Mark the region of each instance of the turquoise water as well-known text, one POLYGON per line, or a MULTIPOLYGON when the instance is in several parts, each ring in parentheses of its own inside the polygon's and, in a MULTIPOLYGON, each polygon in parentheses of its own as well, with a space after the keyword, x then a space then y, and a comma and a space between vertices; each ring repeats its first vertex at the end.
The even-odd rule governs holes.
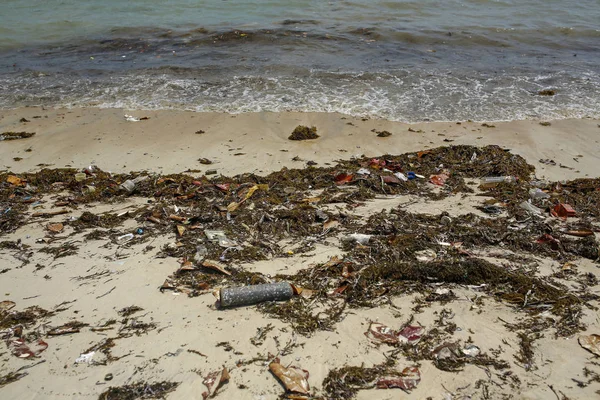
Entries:
POLYGON ((258 111, 334 111, 406 121, 430 120, 551 118, 600 116, 600 0, 584 0, 576 2, 524 0, 488 1, 219 1, 65 0, 61 1, 3 0, 0 16, 0 86, 6 89, 0 100, 0 108, 28 105, 163 108, 235 112, 258 111), (542 89, 555 89, 556 96, 537 96, 542 89))

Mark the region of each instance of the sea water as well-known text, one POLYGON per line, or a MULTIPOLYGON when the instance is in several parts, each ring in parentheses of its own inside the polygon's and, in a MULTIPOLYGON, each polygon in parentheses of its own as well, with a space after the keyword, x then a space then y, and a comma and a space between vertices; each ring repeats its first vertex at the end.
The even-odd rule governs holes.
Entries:
POLYGON ((165 108, 236 113, 258 111, 302 111, 335 112, 405 121, 494 120, 583 117, 600 117, 600 1, 518 0, 323 1, 139 0, 0 0, 0 109, 32 105, 69 107, 90 106, 147 109, 165 108), (553 90, 553 96, 540 96, 541 90, 553 90))

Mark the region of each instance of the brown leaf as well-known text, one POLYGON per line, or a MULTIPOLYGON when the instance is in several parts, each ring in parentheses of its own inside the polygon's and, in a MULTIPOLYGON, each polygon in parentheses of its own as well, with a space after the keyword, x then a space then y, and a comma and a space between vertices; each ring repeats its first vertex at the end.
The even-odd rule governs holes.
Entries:
POLYGON ((578 340, 580 345, 585 349, 596 355, 600 357, 600 335, 596 334, 592 334, 588 336, 584 335, 580 336, 578 340))
POLYGON ((333 220, 329 220, 323 224, 323 230, 325 231, 336 228, 340 225, 339 221, 333 220))
POLYGON ((579 230, 569 230, 564 232, 565 234, 578 237, 582 237, 593 236, 594 234, 594 232, 590 230, 586 229, 581 229, 579 230))
POLYGON ((387 184, 401 184, 401 180, 395 176, 393 175, 387 175, 381 177, 383 182, 387 184))
POLYGON ((202 264, 203 267, 211 269, 220 272, 229 276, 232 274, 223 268, 225 267, 220 263, 216 261, 210 260, 204 260, 202 264))
POLYGON ((62 223, 51 223, 47 225, 47 228, 50 232, 55 233, 59 233, 63 231, 64 227, 62 223))
POLYGON ((17 186, 21 186, 24 185, 24 180, 18 177, 13 175, 9 175, 6 180, 9 183, 17 186))
POLYGON ((6 300, 0 302, 0 313, 3 313, 10 310, 16 306, 16 303, 12 301, 6 300))
POLYGON ((270 370, 289 392, 304 394, 309 394, 310 388, 308 381, 309 375, 308 371, 292 366, 286 368, 281 365, 278 357, 268 365, 270 370))

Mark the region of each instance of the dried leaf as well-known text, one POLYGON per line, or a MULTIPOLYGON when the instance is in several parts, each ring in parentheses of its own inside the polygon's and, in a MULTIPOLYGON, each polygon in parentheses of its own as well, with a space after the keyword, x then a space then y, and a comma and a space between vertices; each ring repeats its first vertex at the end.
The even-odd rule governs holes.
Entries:
POLYGON ((340 225, 339 221, 333 220, 329 220, 323 224, 323 230, 325 231, 336 228, 340 225))
POLYGON ((179 237, 182 237, 186 229, 184 226, 180 225, 178 225, 177 228, 177 230, 179 237))
POLYGON ((17 186, 21 186, 24 185, 24 180, 18 177, 13 175, 9 175, 6 180, 9 183, 17 186))
POLYGON ((387 175, 381 177, 383 182, 387 184, 400 184, 401 182, 401 180, 397 177, 393 175, 387 175))
POLYGON ((564 232, 565 234, 578 237, 582 237, 593 236, 594 234, 594 232, 590 230, 586 229, 581 229, 579 230, 569 230, 564 232))
POLYGON ((318 203, 321 199, 321 197, 312 197, 310 198, 306 198, 302 200, 302 202, 311 203, 318 203))
POLYGON ((269 364, 269 369, 288 391, 294 393, 309 394, 310 388, 308 381, 309 375, 308 371, 292 366, 286 368, 281 365, 278 357, 274 361, 269 364))
POLYGON ((12 301, 6 300, 0 302, 0 313, 3 313, 10 310, 16 306, 16 303, 12 301))
POLYGON ((596 355, 600 357, 600 335, 596 334, 591 335, 587 336, 584 335, 580 336, 578 340, 580 345, 585 349, 596 355))
POLYGON ((50 232, 55 233, 59 233, 63 231, 64 227, 62 223, 51 223, 47 225, 47 228, 50 232))
POLYGON ((210 260, 204 260, 202 264, 203 267, 211 269, 222 273, 229 276, 232 274, 223 268, 225 267, 220 263, 216 261, 210 260))

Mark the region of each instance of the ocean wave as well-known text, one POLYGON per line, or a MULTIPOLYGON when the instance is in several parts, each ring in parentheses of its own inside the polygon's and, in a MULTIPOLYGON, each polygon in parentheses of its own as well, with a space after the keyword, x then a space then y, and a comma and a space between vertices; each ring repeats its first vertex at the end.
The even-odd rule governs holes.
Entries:
POLYGON ((545 119, 600 117, 600 75, 593 72, 583 73, 575 77, 567 73, 517 74, 512 71, 503 74, 479 73, 457 75, 456 71, 428 71, 400 70, 382 73, 356 73, 313 70, 292 76, 271 76, 241 75, 224 78, 200 79, 186 70, 176 74, 166 73, 156 72, 92 78, 79 77, 74 79, 72 75, 25 75, 8 79, 0 77, 0 83, 9 94, 0 98, 0 108, 39 105, 61 107, 81 107, 88 106, 135 109, 170 109, 238 113, 267 111, 336 112, 350 115, 408 122, 431 121, 545 119), (538 91, 549 88, 556 92, 556 96, 539 96, 538 91))

